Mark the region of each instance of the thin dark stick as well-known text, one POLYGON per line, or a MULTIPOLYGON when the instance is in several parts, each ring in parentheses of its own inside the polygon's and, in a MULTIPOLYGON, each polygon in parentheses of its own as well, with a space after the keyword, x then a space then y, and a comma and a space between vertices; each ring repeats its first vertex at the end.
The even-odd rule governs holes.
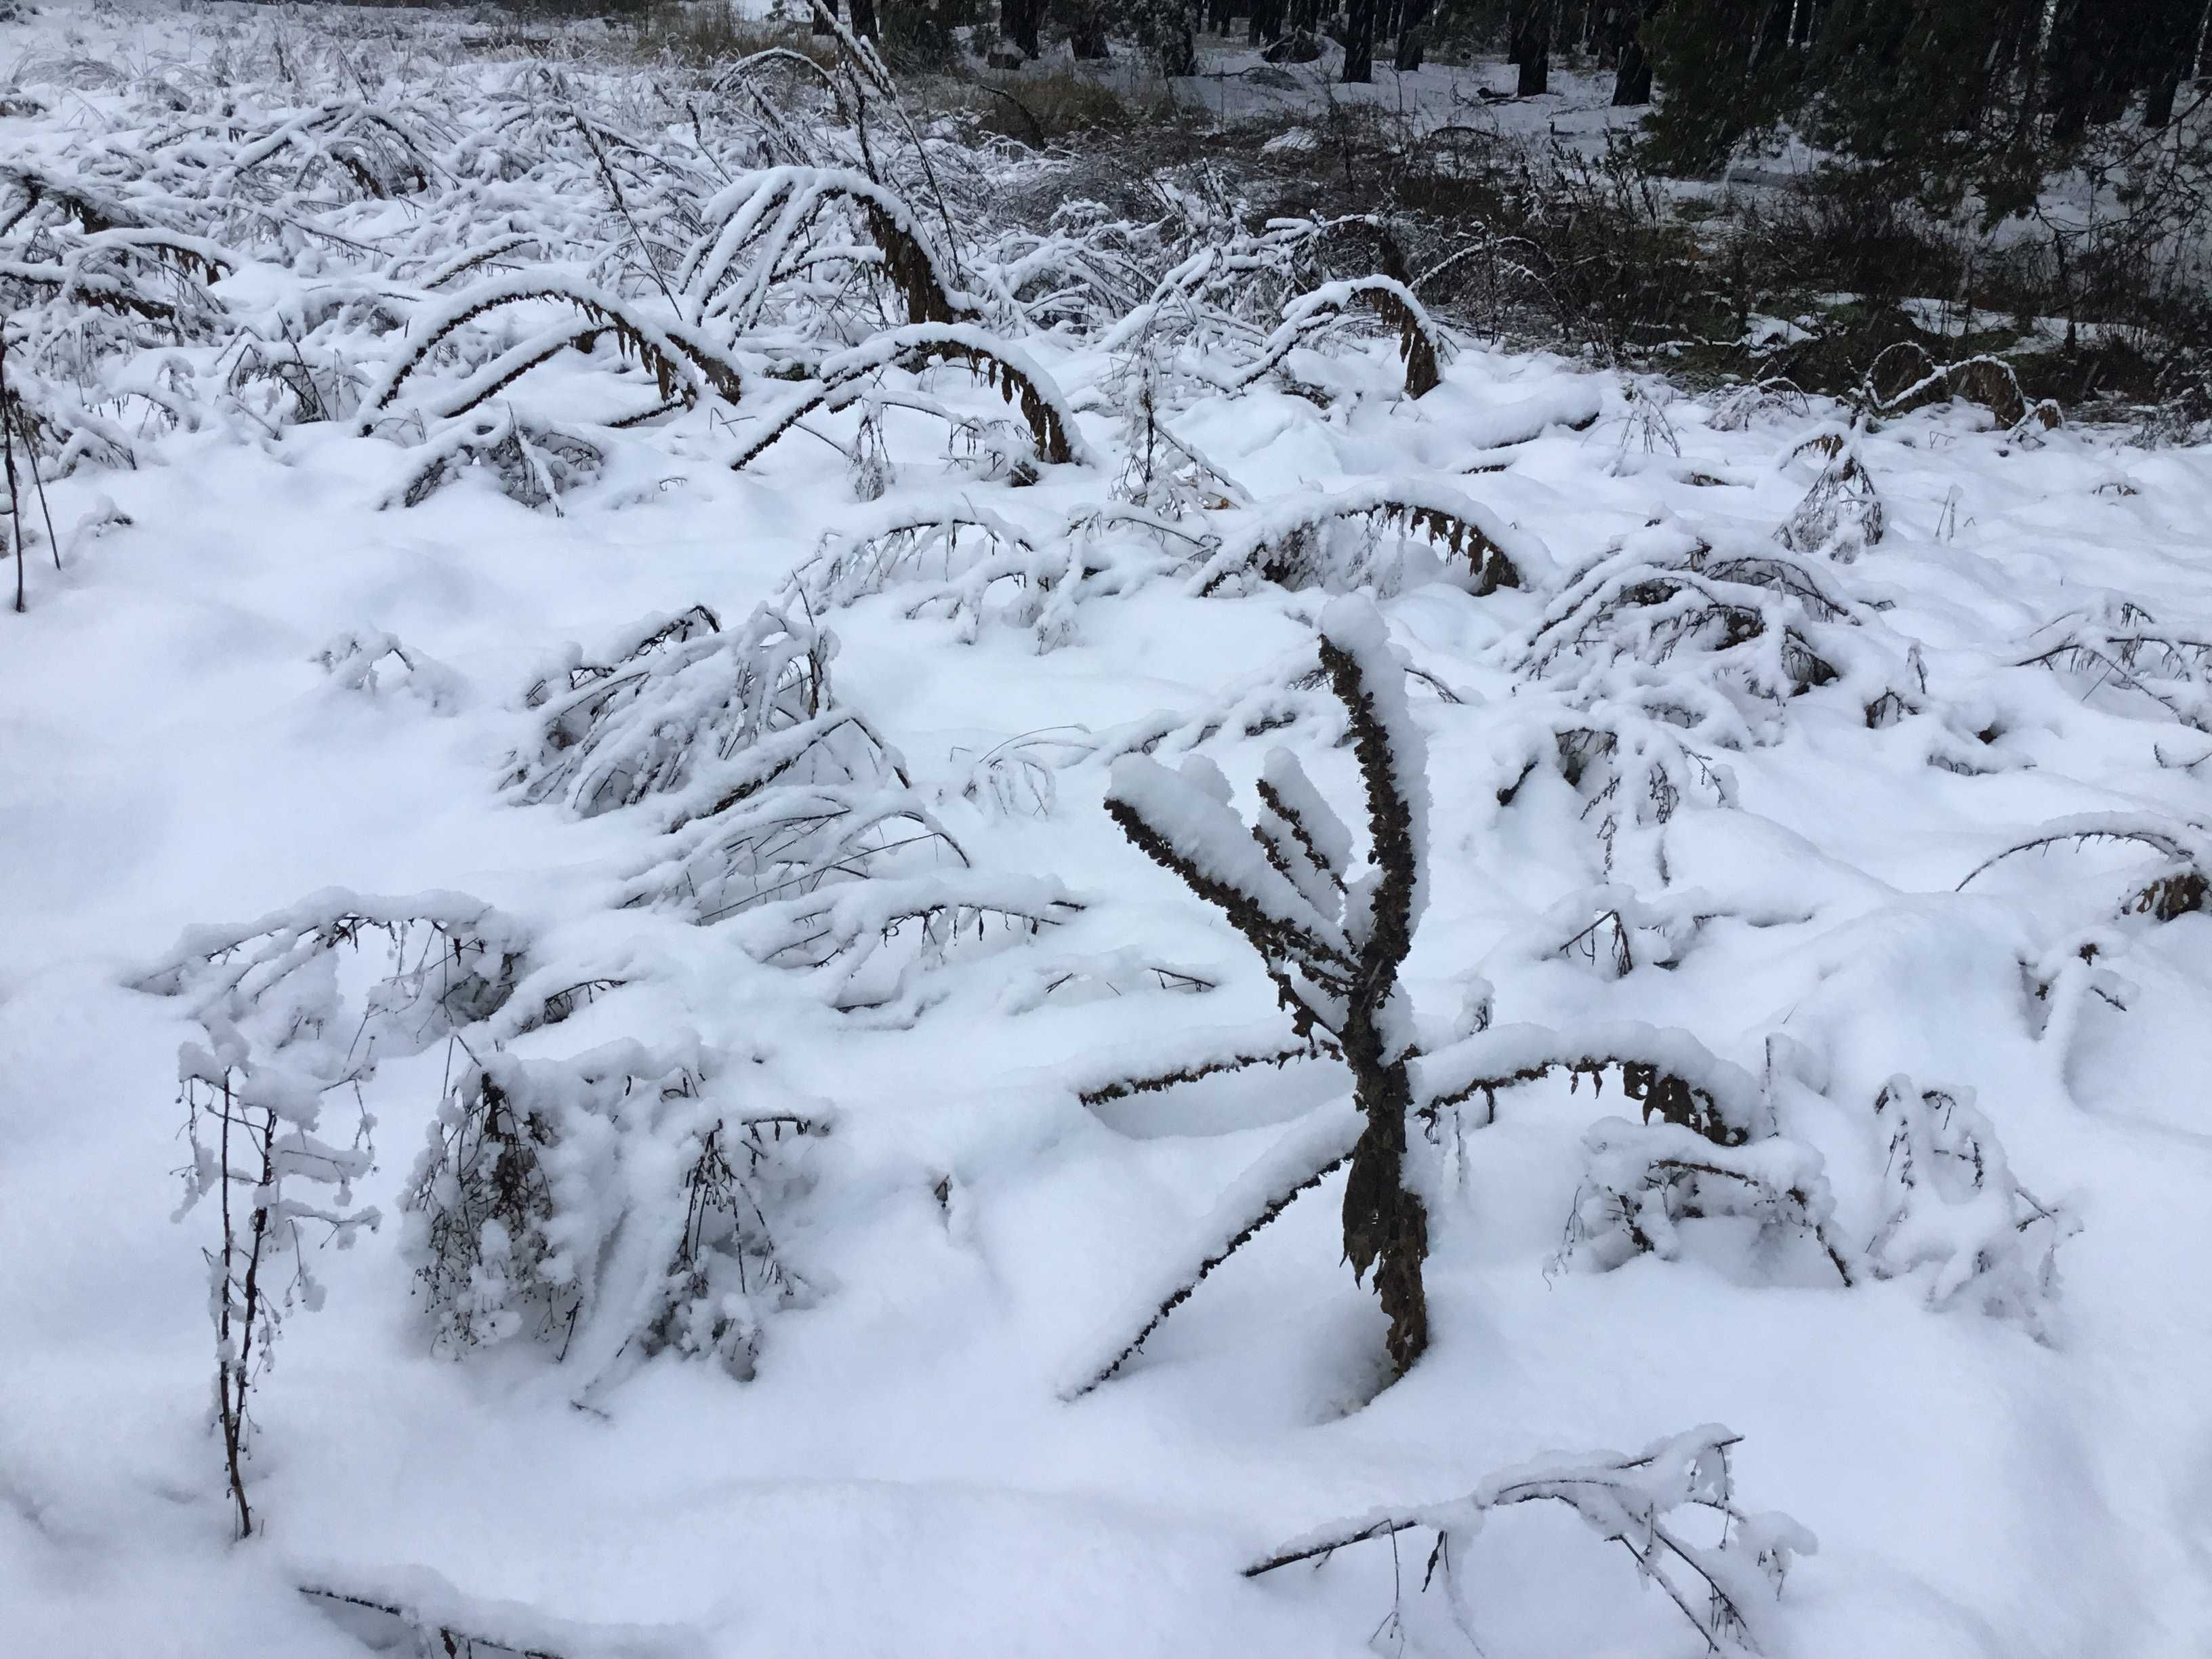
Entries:
POLYGON ((14 611, 20 615, 27 611, 24 569, 27 560, 22 536, 14 446, 15 425, 5 380, 5 339, 0 336, 0 448, 4 448, 4 475, 9 495, 16 580, 14 611))

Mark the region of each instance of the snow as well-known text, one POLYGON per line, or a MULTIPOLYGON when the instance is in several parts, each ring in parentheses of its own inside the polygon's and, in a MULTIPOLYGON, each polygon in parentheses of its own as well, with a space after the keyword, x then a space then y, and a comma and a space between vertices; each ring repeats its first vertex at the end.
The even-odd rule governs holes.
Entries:
MULTIPOLYGON (((1844 411, 1722 407, 1540 354, 1444 353, 1443 384, 1405 397, 1395 332, 1360 321, 1292 355, 1327 408, 1263 379, 1233 397, 1106 307, 1028 325, 983 234, 959 253, 975 319, 899 336, 810 290, 740 349, 722 321, 678 318, 640 261, 587 164, 501 175, 498 156, 565 154, 531 70, 416 50, 415 92, 369 101, 428 131, 452 178, 406 198, 138 192, 131 159, 173 128, 174 178, 227 176, 238 151, 321 108, 331 52, 375 78, 413 14, 44 6, 9 73, 50 112, 0 117, 0 149, 239 262, 207 289, 222 336, 161 344, 86 372, 18 343, 47 300, 10 313, 10 388, 72 427, 41 454, 58 550, 26 489, 23 614, 0 611, 0 1649, 46 1654, 342 1656, 382 1639, 301 1589, 326 1588, 565 1656, 1471 1652, 1440 1592, 1419 1592, 1426 1535, 1347 1547, 1323 1567, 1243 1571, 1340 1517, 1632 1461, 1547 1448, 1653 1447, 1680 1473, 1720 1438, 1744 1508, 1730 1556, 1797 1559, 1778 1595, 1759 1577, 1762 1650, 1796 1659, 2191 1658, 2212 1628, 2212 915, 2182 902, 2212 842, 2212 450, 2143 449, 2097 428, 2001 430, 1962 402, 1848 431, 1880 537, 1843 562, 1777 535, 1826 462, 1801 452, 1844 411), (1066 1399, 1238 1231, 1256 1203, 1350 1146, 1349 1078, 1328 1054, 1300 1050, 1258 958, 1217 912, 1132 846, 1104 809, 1109 793, 1202 840, 1226 879, 1340 939, 1320 878, 1269 866, 1247 825, 1263 780, 1356 882, 1367 816, 1322 633, 1357 649, 1370 683, 1396 676, 1393 750, 1426 754, 1421 921, 1402 977, 1419 1103, 1527 1068, 1632 1060, 1696 1084, 1745 1144, 1643 1121, 1561 1070, 1415 1121, 1410 1158, 1430 1212, 1432 1347, 1389 1383, 1381 1315, 1341 1262, 1340 1176, 1316 1187, 1210 1272, 1108 1382, 1066 1399), (417 1151, 475 1074, 530 1078, 568 1103, 580 1199, 617 1305, 562 1359, 556 1344, 439 1345, 410 1227, 365 1234, 343 1255, 301 1241, 323 1296, 286 1318, 256 1387, 249 1479, 264 1530, 242 1543, 223 1486, 206 1261, 221 1238, 214 1193, 173 1222, 191 1161, 179 1054, 196 1077, 262 1066, 295 1120, 350 1170, 356 1119, 374 1119, 346 1202, 410 1219, 417 1151), (550 260, 567 294, 611 294, 678 347, 680 330, 746 370, 732 404, 708 378, 654 422, 651 380, 614 352, 562 350, 477 410, 520 435, 582 431, 603 455, 556 491, 460 462, 414 506, 379 507, 440 440, 436 422, 356 430, 357 402, 471 292, 519 293, 550 260), (708 1275, 697 1337, 647 1352, 635 1327, 662 1298, 683 1193, 709 1124, 804 1121, 746 1185, 788 1290, 743 1301, 708 1275), (1326 572, 1193 592, 1192 577, 1322 503, 1451 504, 1516 558, 1530 586, 1479 594, 1413 538, 1347 520, 1326 572), (1620 1190, 1662 1155, 1739 1168, 1760 1204, 1663 1217, 1668 1248, 1562 1251, 1597 1160, 1620 1190), (1164 421, 1235 488, 1132 502, 1121 386, 1152 350, 1164 421), (928 345, 981 345, 1016 362, 1066 426, 1073 460, 1006 465, 1006 400, 928 345), (454 979, 315 940, 339 916, 479 939, 454 979), (821 408, 741 472, 730 462, 799 380, 850 375, 853 406, 821 408), (649 640, 665 670, 596 730, 572 672, 622 662, 649 640), (881 499, 856 499, 860 392, 892 461, 881 499), (1764 1194, 1794 1187, 1853 1274, 1764 1194), (332 402, 319 420, 271 369, 291 357, 332 402), (630 1137, 584 1168, 586 1119, 630 1137), (799 665, 819 661, 832 695, 805 705, 799 665), (942 526, 859 563, 866 538, 942 526)), ((1707 1650, 1575 1515, 1533 1504, 1486 1522, 1454 1582, 1484 1652, 1687 1656, 1707 1650)), ((521 304, 459 323, 394 404, 472 389, 556 318, 521 304)), ((575 98, 674 145, 648 76, 571 62, 575 98)), ((143 284, 149 239, 76 234, 18 264, 99 252, 86 279, 143 284)), ((1282 313, 1255 277, 1251 313, 1183 353, 1258 350, 1282 313)), ((662 198, 632 202, 669 258, 681 257, 662 198)))

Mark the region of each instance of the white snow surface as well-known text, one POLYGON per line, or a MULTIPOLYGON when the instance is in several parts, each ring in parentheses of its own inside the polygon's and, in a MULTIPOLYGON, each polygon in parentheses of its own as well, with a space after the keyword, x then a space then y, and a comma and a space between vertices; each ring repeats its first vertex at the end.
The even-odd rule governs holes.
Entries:
MULTIPOLYGON (((1118 738, 1146 726, 1218 767, 1248 821, 1269 750, 1286 746, 1365 848, 1364 798, 1312 662, 1330 594, 1251 583, 1202 599, 1184 578, 1206 555, 1164 541, 1161 578, 1081 590, 1048 642, 1028 628, 917 613, 895 581, 814 619, 837 635, 835 683, 965 857, 942 874, 854 881, 837 902, 696 925, 678 906, 620 907, 664 825, 635 811, 580 816, 501 790, 540 719, 525 702, 638 621, 706 605, 732 627, 786 589, 825 537, 955 493, 1041 544, 1109 506, 1128 436, 1102 390, 1112 368, 1066 331, 1006 337, 1066 396, 1079 457, 1030 485, 960 471, 940 428, 885 423, 896 471, 880 503, 858 501, 845 459, 805 435, 726 467, 744 432, 713 410, 639 428, 559 514, 510 499, 471 471, 416 506, 379 510, 404 458, 349 421, 148 433, 134 470, 89 461, 46 481, 62 569, 33 542, 27 610, 0 614, 0 1648, 12 1655, 335 1658, 365 1650, 304 1584, 429 1609, 427 1617, 578 1658, 1458 1654, 1474 1650, 1441 1598, 1419 1592, 1425 1534, 1254 1579, 1239 1569, 1336 1516, 1399 1512, 1485 1487, 1552 1449, 1646 1445, 1723 1422, 1745 1506, 1785 1512, 1819 1540, 1760 1625, 1767 1650, 1808 1659, 2187 1659, 2212 1643, 2212 915, 2136 906, 2212 822, 2212 735, 2095 665, 2033 660, 2124 603, 2176 638, 2212 630, 2212 455, 2067 427, 2032 439, 1963 403, 1932 407, 1852 438, 1886 530, 1826 577, 1895 704, 1856 665, 1678 744, 1631 738, 1719 652, 1686 637, 1602 675, 1539 670, 1525 648, 1549 605, 1602 558, 1669 548, 1772 546, 1821 458, 1791 457, 1831 409, 1722 429, 1710 404, 1544 356, 1455 343, 1442 387, 1404 398, 1395 338, 1339 339, 1329 409, 1264 384, 1193 398, 1175 428, 1248 491, 1180 521, 1234 542, 1312 492, 1409 478, 1549 552, 1533 589, 1474 597, 1447 562, 1410 538, 1376 597, 1428 757, 1425 908, 1404 982, 1434 1058, 1425 1086, 1629 1032, 1654 1056, 1686 1056, 1815 1154, 1854 1252, 1872 1244, 1889 1203, 1891 1130, 1875 1103, 1891 1078, 1972 1099, 2010 1176, 2081 1229, 2056 1255, 2057 1284, 2033 1323, 1930 1304, 1938 1270, 1840 1286, 1835 1273, 1735 1220, 1683 1222, 1674 1259, 1560 1267, 1599 1120, 1634 1113, 1566 1071, 1500 1092, 1496 1113, 1419 1127, 1433 1345, 1388 1387, 1382 1317, 1340 1259, 1341 1174, 1297 1200, 1211 1274, 1111 1382, 1071 1403, 1060 1391, 1251 1196, 1291 1133, 1336 1143, 1349 1080, 1324 1057, 1085 1103, 1113 1079, 1291 1045, 1258 961, 1218 915, 1120 835, 1103 809, 1118 738), (528 939, 526 987, 594 987, 534 1028, 512 1003, 497 1040, 555 1060, 620 1042, 698 1042, 757 1067, 763 1097, 819 1103, 823 1129, 774 1224, 800 1293, 764 1320, 750 1380, 672 1351, 587 1400, 552 1348, 435 1353, 397 1228, 319 1261, 255 1395, 257 1537, 234 1541, 210 1422, 211 1206, 172 1222, 187 1154, 176 1059, 204 1038, 191 1006, 138 987, 188 930, 281 911, 331 888, 467 896, 528 939), (1616 730, 1641 755, 1694 751, 1729 788, 1632 811, 1645 775, 1568 771, 1555 734, 1616 730), (893 966, 860 1000, 777 928, 852 928, 893 966), (1636 410, 1661 401, 1681 451, 1654 453, 1636 410), (878 936, 936 891, 957 908, 878 936)), ((1705 1642, 1572 1515, 1502 1511, 1457 1585, 1488 1654, 1690 1656, 1705 1642)), ((15 81, 46 111, 0 116, 0 159, 53 156, 126 95, 75 64, 165 52, 207 70, 218 9, 41 9, 15 81)), ((447 1042, 380 1066, 363 1085, 377 1124, 362 1202, 393 1212, 456 1056, 447 1042)), ((930 393, 993 417, 1005 406, 960 373, 933 372, 930 393)), ((260 264, 224 280, 244 297, 276 280, 260 264)))

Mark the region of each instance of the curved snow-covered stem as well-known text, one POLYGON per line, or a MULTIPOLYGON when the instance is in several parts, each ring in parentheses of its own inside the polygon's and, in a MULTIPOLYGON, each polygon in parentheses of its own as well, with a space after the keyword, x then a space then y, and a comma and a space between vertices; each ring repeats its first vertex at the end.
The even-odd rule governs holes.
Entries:
POLYGON ((1364 1130, 1364 1119, 1348 1098, 1310 1114, 1293 1126, 1218 1200, 1190 1239, 1148 1273, 1128 1297, 1125 1313, 1108 1322, 1115 1334, 1071 1367, 1061 1397, 1077 1400, 1114 1377, 1164 1321, 1191 1296, 1199 1284, 1298 1197, 1349 1161, 1364 1130))
POLYGON ((1715 1056, 1689 1032, 1636 1022, 1621 1022, 1562 1028, 1533 1024, 1504 1025, 1480 1032, 1411 1062, 1416 1109, 1427 1114, 1484 1094, 1494 1112, 1496 1093, 1560 1071, 1601 1084, 1604 1071, 1619 1070, 1628 1098, 1642 1103, 1644 1117, 1680 1124, 1719 1146, 1740 1146, 1769 1127, 1771 1114, 1764 1089, 1748 1072, 1715 1056))
POLYGON ((1399 331, 1399 351, 1406 368, 1405 389, 1408 397, 1418 400, 1441 383, 1438 362, 1443 337, 1420 301, 1405 285, 1390 277, 1377 275, 1328 283, 1294 298, 1283 307, 1282 322, 1263 343, 1255 361, 1228 377, 1215 377, 1222 390, 1233 392, 1251 386, 1273 369, 1291 350, 1343 321, 1355 303, 1363 303, 1399 331))
POLYGON ((1081 437, 1075 418, 1056 385, 1025 354, 978 327, 962 323, 925 323, 889 331, 858 346, 827 356, 816 368, 813 379, 776 409, 761 415, 762 428, 729 465, 740 471, 815 410, 848 403, 859 381, 891 368, 915 368, 937 358, 968 365, 993 388, 1015 402, 1028 425, 1039 457, 1048 463, 1095 465, 1096 459, 1081 437))
MULTIPOLYGON (((539 301, 560 302, 577 309, 597 329, 609 330, 653 373, 661 397, 710 395, 736 404, 742 390, 738 365, 717 347, 682 323, 650 319, 625 299, 560 271, 540 269, 478 284, 415 314, 406 346, 386 363, 363 398, 357 428, 365 434, 439 343, 466 323, 495 310, 539 301)), ((497 361, 505 374, 502 386, 551 354, 556 345, 532 362, 513 363, 521 347, 497 361)))
POLYGON ((1716 1653, 1768 1651, 1773 1639, 1767 1607, 1778 1596, 1794 1559, 1817 1553, 1817 1540, 1784 1514, 1747 1512, 1737 1505, 1728 1452, 1741 1438, 1720 1425, 1708 1425, 1655 1442, 1638 1456, 1607 1451, 1568 1455, 1556 1454, 1490 1476, 1468 1494, 1443 1502, 1380 1510, 1321 1528, 1286 1543, 1243 1569, 1253 1578, 1365 1541, 1423 1527, 1439 1534, 1430 1571, 1442 1570, 1455 1596, 1453 1550, 1463 1556, 1491 1513, 1523 1502, 1564 1503, 1606 1541, 1619 1543, 1635 1558, 1640 1577, 1662 1589, 1716 1653), (1724 1528, 1718 1545, 1698 1544, 1673 1517, 1685 1508, 1717 1513, 1724 1528))
POLYGON ((1553 577, 1553 563, 1543 544, 1459 490, 1425 480, 1405 478, 1376 481, 1335 491, 1311 490, 1268 503, 1230 536, 1190 580, 1190 592, 1201 596, 1212 593, 1237 574, 1263 564, 1294 541, 1333 522, 1355 517, 1427 537, 1471 568, 1477 593, 1540 585, 1553 577))
POLYGON ((2212 833, 2182 821, 2144 814, 2102 812, 2078 814, 2047 823, 2034 835, 1990 856, 1968 873, 1954 890, 1962 890, 1979 876, 2009 857, 2063 843, 2107 840, 2136 843, 2148 847, 2168 859, 2191 866, 2200 871, 2212 871, 2212 833))
POLYGON ((853 206, 882 257, 884 270, 901 297, 908 325, 951 324, 981 315, 982 303, 960 289, 944 269, 945 262, 898 194, 866 175, 850 170, 792 166, 741 175, 702 208, 700 220, 706 228, 686 254, 675 276, 692 321, 722 317, 743 331, 757 325, 775 280, 811 246, 810 235, 823 213, 839 204, 853 206), (750 270, 733 279, 733 266, 747 253, 753 255, 750 270))

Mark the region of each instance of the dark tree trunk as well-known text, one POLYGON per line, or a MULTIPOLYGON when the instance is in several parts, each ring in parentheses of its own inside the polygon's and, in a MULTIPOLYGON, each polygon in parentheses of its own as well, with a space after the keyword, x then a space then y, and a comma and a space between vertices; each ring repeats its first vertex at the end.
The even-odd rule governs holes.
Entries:
POLYGON ((1103 60, 1109 57, 1106 24, 1103 7, 1085 0, 1079 0, 1069 15, 1070 46, 1073 55, 1079 60, 1103 60))
MULTIPOLYGON (((1041 55, 1040 30, 1043 9, 1042 0, 1000 0, 1000 27, 1001 35, 1027 58, 1034 59, 1041 55)), ((863 0, 854 0, 856 8, 863 0)))
POLYGON ((1215 34, 1227 35, 1231 15, 1233 0, 1208 0, 1208 27, 1215 34))
POLYGON ((854 32, 860 37, 873 40, 881 38, 875 0, 851 0, 851 15, 854 32))
POLYGON ((2053 16, 2047 65, 2053 137, 2063 143, 2080 137, 2088 125, 2112 122, 2124 112, 2129 94, 2147 76, 2144 57, 2159 12, 2167 9, 2171 0, 2063 0, 2053 16))
POLYGON ((1285 8, 1283 0, 1251 0, 1248 34, 1249 43, 1254 46, 1270 45, 1281 38, 1284 31, 1285 8))
POLYGON ((1526 98, 1548 92, 1548 58, 1557 0, 1523 0, 1516 9, 1516 27, 1511 60, 1519 67, 1517 95, 1526 98))
POLYGON ((1341 79, 1345 83, 1367 83, 1372 81, 1372 62, 1376 19, 1376 0, 1349 0, 1344 42, 1345 62, 1341 79))
POLYGON ((2160 130, 2170 125, 2180 82, 2191 73, 2204 19, 2205 0, 2154 0, 2158 14, 2151 39, 2146 43, 2144 79, 2148 88, 2144 117, 2146 126, 2160 130))
POLYGON ((1430 0, 1407 0, 1399 25, 1395 66, 1401 73, 1419 70, 1423 66, 1428 31, 1426 23, 1430 0))
POLYGON ((1641 24, 1657 13, 1662 0, 1644 0, 1639 4, 1623 4, 1616 16, 1617 63, 1616 83, 1611 103, 1617 107, 1643 106, 1652 101, 1652 67, 1641 40, 1641 24))
MULTIPOLYGON (((814 13, 811 33, 815 35, 828 35, 834 32, 828 18, 818 13, 814 13)), ((822 4, 831 19, 838 15, 838 0, 821 0, 822 4)))

